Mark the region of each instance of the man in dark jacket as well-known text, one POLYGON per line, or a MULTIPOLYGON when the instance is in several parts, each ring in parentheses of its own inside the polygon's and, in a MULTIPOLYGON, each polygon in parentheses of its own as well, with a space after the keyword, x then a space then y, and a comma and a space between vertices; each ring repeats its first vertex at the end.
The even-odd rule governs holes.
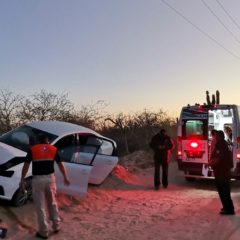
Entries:
POLYGON ((160 132, 153 136, 149 145, 153 149, 154 153, 154 164, 155 168, 154 177, 154 186, 156 190, 158 190, 161 184, 160 179, 160 166, 162 166, 162 183, 165 188, 167 188, 168 184, 168 166, 170 150, 173 149, 174 145, 172 140, 166 133, 165 129, 161 129, 160 132))
POLYGON ((213 169, 215 177, 215 181, 217 190, 223 207, 220 212, 220 214, 227 215, 234 215, 235 213, 233 203, 231 198, 230 185, 230 179, 231 177, 230 170, 233 166, 232 157, 231 158, 231 153, 228 147, 228 143, 224 140, 224 135, 223 131, 217 131, 216 136, 216 142, 215 146, 211 155, 211 158, 209 164, 213 169))

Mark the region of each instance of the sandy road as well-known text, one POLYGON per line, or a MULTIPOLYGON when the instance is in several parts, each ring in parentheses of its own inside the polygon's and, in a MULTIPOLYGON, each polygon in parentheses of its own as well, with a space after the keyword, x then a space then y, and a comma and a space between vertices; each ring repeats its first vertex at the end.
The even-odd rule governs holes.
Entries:
MULTIPOLYGON (((57 235, 51 235, 49 239, 55 239, 112 240, 144 240, 175 239, 188 240, 192 239, 199 240, 240 240, 240 183, 235 181, 232 185, 233 191, 232 195, 236 210, 236 216, 220 216, 218 213, 221 206, 212 181, 201 180, 191 183, 186 182, 181 173, 177 170, 177 166, 174 161, 170 166, 170 181, 168 189, 153 190, 152 185, 152 168, 142 169, 138 169, 133 173, 129 173, 125 169, 121 168, 111 176, 100 186, 90 186, 87 198, 83 200, 79 200, 67 197, 62 195, 58 197, 60 203, 61 215, 63 220, 62 227, 62 231, 57 235)), ((20 208, 12 208, 6 203, 2 203, 0 207, 0 218, 2 218, 4 225, 8 227, 8 239, 20 240, 27 239, 37 239, 33 237, 37 227, 35 219, 35 215, 32 203, 20 208)))

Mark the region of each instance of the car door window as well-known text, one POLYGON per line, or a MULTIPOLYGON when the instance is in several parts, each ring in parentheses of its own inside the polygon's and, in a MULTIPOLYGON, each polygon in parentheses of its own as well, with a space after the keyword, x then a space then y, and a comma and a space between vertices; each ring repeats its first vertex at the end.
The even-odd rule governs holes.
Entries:
POLYGON ((113 153, 114 148, 113 143, 107 140, 104 139, 103 138, 102 143, 98 151, 98 154, 108 155, 112 155, 113 153))
POLYGON ((78 146, 77 146, 72 158, 72 162, 84 164, 92 165, 94 159, 98 151, 100 146, 101 146, 102 142, 101 140, 92 135, 83 135, 79 134, 78 138, 78 146))
POLYGON ((86 143, 83 149, 84 152, 89 153, 96 152, 96 150, 99 151, 99 149, 102 144, 102 140, 94 136, 89 136, 86 141, 86 143))
POLYGON ((97 153, 94 159, 93 166, 90 176, 89 181, 91 183, 97 184, 101 184, 117 164, 118 160, 117 154, 117 150, 114 144, 114 142, 109 140, 105 138, 97 138, 101 141, 101 145, 100 145, 97 153))
POLYGON ((65 162, 76 163, 80 164, 91 165, 102 143, 102 140, 94 136, 90 135, 72 134, 74 135, 70 135, 66 136, 58 141, 55 145, 58 149, 59 154, 61 159, 65 162))
POLYGON ((58 141, 55 145, 58 149, 58 151, 59 155, 62 160, 62 161, 67 162, 71 162, 72 156, 75 151, 76 145, 76 136, 74 135, 68 135, 58 141))

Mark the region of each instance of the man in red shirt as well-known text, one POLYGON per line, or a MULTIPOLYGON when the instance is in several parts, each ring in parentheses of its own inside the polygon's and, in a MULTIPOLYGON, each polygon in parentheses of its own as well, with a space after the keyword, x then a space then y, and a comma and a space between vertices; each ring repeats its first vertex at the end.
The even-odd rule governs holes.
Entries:
POLYGON ((33 195, 33 199, 36 210, 38 221, 39 229, 35 236, 44 239, 48 239, 48 229, 47 216, 45 208, 45 200, 47 205, 49 213, 50 219, 53 223, 52 228, 55 233, 59 232, 60 228, 60 220, 58 206, 55 196, 56 194, 56 184, 54 172, 54 162, 56 161, 59 168, 64 178, 64 184, 69 185, 70 183, 67 175, 66 170, 57 152, 57 148, 49 144, 46 136, 39 136, 39 142, 41 143, 32 146, 26 157, 26 159, 22 171, 22 175, 20 183, 20 187, 24 190, 24 180, 29 168, 31 162, 32 164, 32 173, 33 177, 32 181, 33 195))

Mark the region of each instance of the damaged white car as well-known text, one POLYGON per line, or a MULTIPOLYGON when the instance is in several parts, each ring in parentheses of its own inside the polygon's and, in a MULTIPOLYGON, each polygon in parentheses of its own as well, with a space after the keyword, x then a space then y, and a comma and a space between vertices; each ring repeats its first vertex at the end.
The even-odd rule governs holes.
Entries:
POLYGON ((55 121, 36 121, 22 126, 0 136, 0 198, 12 201, 13 206, 21 206, 32 196, 31 187, 31 177, 32 179, 31 166, 25 180, 25 192, 19 191, 19 185, 23 163, 30 146, 38 143, 38 136, 43 134, 47 136, 51 144, 57 147, 61 158, 63 161, 68 173, 71 184, 68 187, 63 184, 62 176, 58 169, 55 165, 55 170, 58 192, 78 197, 83 197, 87 194, 88 183, 95 184, 101 184, 104 180, 118 163, 117 148, 115 141, 105 137, 90 129, 78 125, 65 122, 55 121))

